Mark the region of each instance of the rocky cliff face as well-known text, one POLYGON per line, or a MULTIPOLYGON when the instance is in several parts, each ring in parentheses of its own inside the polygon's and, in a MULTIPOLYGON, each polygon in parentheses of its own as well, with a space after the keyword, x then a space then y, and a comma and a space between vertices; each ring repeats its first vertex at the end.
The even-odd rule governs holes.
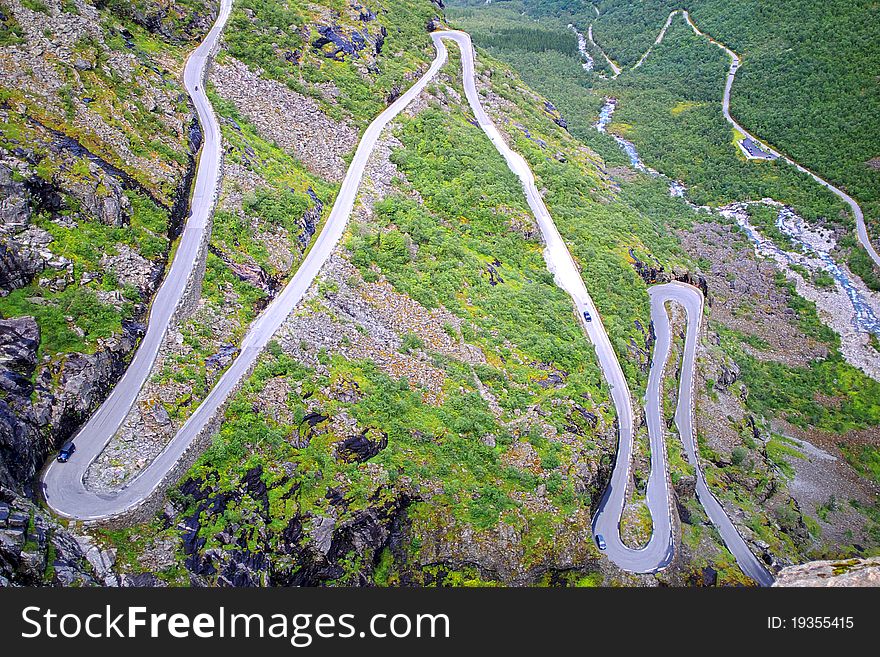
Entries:
POLYGON ((876 557, 868 559, 850 559, 815 561, 799 565, 786 567, 778 573, 774 586, 779 587, 875 587, 880 586, 880 558, 876 557))
POLYGON ((0 487, 0 586, 94 586, 100 583, 117 583, 112 577, 105 582, 102 577, 108 575, 112 559, 110 553, 103 554, 98 550, 92 550, 92 554, 87 556, 87 552, 93 547, 82 537, 74 536, 58 523, 47 518, 33 503, 4 487, 0 487), (98 565, 97 570, 91 561, 98 565))
POLYGON ((161 277, 170 236, 187 208, 176 200, 185 199, 193 165, 190 129, 194 116, 176 79, 190 42, 209 26, 214 11, 207 5, 144 2, 137 5, 46 2, 35 4, 10 0, 2 3, 4 37, 0 44, 0 95, 0 328, 4 393, 0 406, 1 484, 26 492, 48 452, 67 437, 101 401, 121 372, 144 327, 138 323, 161 277), (170 47, 153 55, 147 50, 149 43, 164 43, 170 47))
POLYGON ((161 279, 170 243, 185 217, 199 130, 178 78, 187 52, 211 25, 217 3, 193 1, 124 3, 50 0, 37 3, 4 0, 0 5, 0 340, 0 483, 8 513, 27 515, 26 529, 4 526, 0 579, 13 584, 90 584, 103 580, 76 564, 87 563, 75 540, 26 499, 47 456, 71 435, 105 397, 122 372, 144 328, 141 323, 148 302, 161 279))

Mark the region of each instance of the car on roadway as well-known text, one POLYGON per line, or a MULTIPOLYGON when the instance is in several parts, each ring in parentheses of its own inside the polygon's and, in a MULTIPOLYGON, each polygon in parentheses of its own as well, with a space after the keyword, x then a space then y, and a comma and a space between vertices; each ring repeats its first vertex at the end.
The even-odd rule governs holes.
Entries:
POLYGON ((586 322, 591 322, 592 320, 592 318, 589 312, 585 310, 584 312, 583 310, 583 315, 586 322))
POLYGON ((57 461, 61 463, 65 463, 69 460, 76 450, 76 447, 73 441, 66 441, 62 446, 57 457, 57 461))
POLYGON ((606 542, 604 538, 601 534, 597 534, 595 538, 598 548, 603 551, 606 550, 607 546, 606 542))

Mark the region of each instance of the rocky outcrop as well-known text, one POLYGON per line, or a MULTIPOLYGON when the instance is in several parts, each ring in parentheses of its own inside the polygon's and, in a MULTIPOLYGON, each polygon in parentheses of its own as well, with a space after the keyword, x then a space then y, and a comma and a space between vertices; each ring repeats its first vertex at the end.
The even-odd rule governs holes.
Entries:
POLYGON ((0 399, 0 484, 20 488, 27 484, 41 465, 48 447, 39 428, 39 420, 31 404, 31 396, 34 391, 32 379, 37 363, 37 351, 40 339, 39 327, 31 316, 7 320, 0 320, 0 389, 3 393, 0 399))
POLYGON ((272 279, 260 266, 253 263, 240 263, 236 262, 227 254, 218 247, 209 244, 209 252, 218 257, 227 265, 234 275, 241 280, 249 283, 265 292, 273 297, 278 288, 278 282, 272 279))
POLYGON ((659 263, 653 265, 639 259, 631 247, 629 253, 634 268, 647 285, 659 284, 674 281, 682 282, 691 285, 700 289, 710 306, 712 302, 708 283, 705 276, 687 271, 679 273, 674 271, 669 272, 659 263))
POLYGON ((359 57, 359 53, 367 47, 367 41, 369 37, 368 32, 352 31, 350 35, 345 34, 339 26, 317 26, 317 32, 321 35, 312 42, 312 46, 322 52, 324 56, 339 61, 344 61, 346 55, 359 57))
POLYGON ((133 2, 113 4, 113 11, 130 19, 148 31, 163 36, 172 41, 190 40, 209 30, 216 17, 219 2, 215 1, 206 2, 204 6, 195 8, 179 6, 174 3, 163 0, 137 0, 133 2))
POLYGON ((123 333, 102 342, 102 349, 94 354, 72 354, 42 371, 37 381, 38 389, 42 394, 36 406, 49 415, 48 427, 59 439, 67 436, 78 426, 103 399, 124 369, 126 359, 144 330, 144 325, 137 322, 123 322, 123 333), (56 386, 48 387, 53 379, 58 382, 56 386))
POLYGON ((11 167, 0 161, 0 296, 7 294, 11 291, 28 285, 36 275, 48 265, 47 261, 33 243, 32 235, 24 236, 29 226, 31 214, 30 197, 25 184, 11 167))
POLYGON ((773 586, 778 587, 875 587, 880 586, 880 557, 865 559, 851 559, 816 561, 784 568, 779 572, 773 586))
POLYGON ((293 91, 284 85, 261 76, 259 71, 251 71, 245 64, 228 57, 225 64, 212 66, 211 79, 221 96, 236 105, 254 125, 262 136, 276 143, 304 163, 310 171, 334 181, 341 181, 346 167, 344 157, 354 149, 358 139, 357 132, 346 124, 332 119, 323 112, 317 102, 293 91))
POLYGON ((543 110, 548 114, 555 124, 564 129, 568 130, 568 125, 566 120, 562 116, 558 109, 551 103, 545 100, 543 110))
POLYGON ((112 553, 93 549, 89 555, 83 548, 82 537, 75 536, 58 523, 46 517, 36 505, 5 487, 0 487, 0 586, 94 586, 100 584, 116 585, 120 581, 111 573, 112 553), (96 569, 92 562, 100 564, 100 568, 96 569))
POLYGON ((29 224, 30 212, 26 188, 24 182, 16 179, 11 168, 7 164, 0 163, 0 232, 6 233, 25 228, 29 224))
POLYGON ((108 174, 90 162, 90 175, 84 182, 77 181, 69 184, 68 189, 72 197, 78 200, 82 212, 106 225, 119 228, 129 224, 131 216, 131 203, 125 194, 122 181, 118 178, 108 174))
MULTIPOLYGON (((182 112, 179 100, 180 86, 175 80, 178 64, 164 52, 149 56, 139 49, 131 34, 92 3, 74 0, 75 11, 62 11, 60 0, 47 0, 38 4, 46 8, 36 11, 18 0, 9 0, 4 6, 22 28, 22 43, 5 45, 0 51, 0 68, 3 72, 4 86, 15 89, 28 99, 28 106, 13 105, 14 111, 63 131, 83 144, 88 143, 154 192, 157 197, 173 194, 187 167, 180 159, 164 157, 168 149, 177 150, 185 135, 191 117, 189 108, 182 112), (117 85, 135 93, 123 105, 117 96, 117 85), (161 144, 157 155, 138 144, 161 144), (135 134, 142 136, 138 143, 128 138, 135 134), (148 128, 144 121, 148 116, 150 123, 148 128)), ((199 11, 198 3, 190 3, 185 10, 173 2, 163 3, 176 16, 207 14, 199 11)), ((187 25, 191 36, 198 34, 200 21, 178 21, 178 25, 187 25)), ((120 11, 121 4, 115 4, 113 11, 120 11)), ((161 199, 166 206, 170 198, 161 199)))
MULTIPOLYGON (((281 530, 269 529, 269 490, 262 480, 262 468, 256 467, 244 473, 236 492, 222 492, 210 481, 189 479, 179 488, 185 499, 195 504, 195 512, 179 518, 173 509, 165 515, 168 522, 174 522, 179 532, 186 568, 193 584, 228 586, 316 586, 340 579, 345 573, 342 562, 353 557, 363 559, 363 567, 348 585, 362 585, 368 583, 381 550, 402 543, 407 508, 413 501, 406 495, 375 495, 371 504, 350 514, 344 521, 332 516, 293 515, 281 530), (214 525, 232 504, 239 509, 251 509, 239 520, 225 524, 224 530, 206 538, 202 528, 214 525)), ((331 515, 347 505, 345 498, 328 493, 331 515)), ((295 487, 284 494, 284 498, 296 497, 295 487)))
POLYGON ((29 491, 36 475, 49 453, 69 436, 104 398, 124 368, 124 363, 144 327, 136 322, 124 322, 123 333, 103 342, 103 349, 93 354, 70 354, 36 371, 40 333, 36 321, 31 317, 0 320, 0 388, 4 393, 0 403, 0 484, 24 492, 29 491))
POLYGON ((101 261, 102 267, 113 274, 120 286, 130 286, 136 288, 143 298, 147 298, 156 287, 163 271, 161 263, 154 263, 148 260, 127 245, 121 245, 115 255, 105 255, 101 261))

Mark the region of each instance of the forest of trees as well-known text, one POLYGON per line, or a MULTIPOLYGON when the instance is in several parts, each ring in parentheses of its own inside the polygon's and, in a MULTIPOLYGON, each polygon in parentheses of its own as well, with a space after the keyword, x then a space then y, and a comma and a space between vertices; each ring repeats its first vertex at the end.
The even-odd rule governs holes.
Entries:
MULTIPOLYGON (((775 2, 744 0, 733 3, 723 0, 599 0, 593 3, 582 0, 498 0, 492 4, 495 16, 518 17, 523 11, 528 18, 574 24, 584 33, 592 22, 595 41, 624 69, 632 66, 653 42, 671 10, 686 8, 699 28, 744 57, 731 95, 731 112, 745 127, 799 162, 849 192, 860 202, 875 235, 880 227, 880 88, 876 81, 880 66, 880 6, 870 0, 783 0, 775 2)), ((453 0, 454 7, 483 4, 475 0, 453 0)), ((526 51, 526 44, 509 43, 507 51, 526 51)), ((488 12, 473 10, 486 20, 488 12)))

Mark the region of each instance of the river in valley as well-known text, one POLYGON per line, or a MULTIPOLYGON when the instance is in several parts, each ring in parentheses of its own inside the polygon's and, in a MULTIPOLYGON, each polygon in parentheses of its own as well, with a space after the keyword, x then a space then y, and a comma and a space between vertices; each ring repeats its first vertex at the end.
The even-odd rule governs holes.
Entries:
MULTIPOLYGON (((772 199, 731 204, 713 211, 737 224, 753 244, 756 255, 773 260, 777 267, 796 283, 797 293, 816 304, 821 317, 841 338, 841 351, 847 360, 873 378, 880 380, 880 366, 876 352, 870 344, 869 336, 880 338, 880 295, 872 291, 844 265, 837 263, 832 254, 837 244, 830 230, 812 225, 787 206, 772 199), (757 205, 771 206, 778 210, 775 223, 776 229, 789 240, 792 248, 787 250, 761 233, 760 229, 752 224, 750 208, 757 205), (815 278, 824 273, 833 280, 833 284, 818 285, 815 278), (809 276, 801 274, 805 269, 809 276)), ((644 163, 633 143, 608 131, 617 103, 616 99, 607 98, 593 127, 601 133, 610 134, 628 158, 632 167, 653 177, 669 178, 644 163)), ((679 181, 669 180, 669 191, 672 196, 679 197, 695 210, 709 210, 687 201, 687 188, 679 181)))

